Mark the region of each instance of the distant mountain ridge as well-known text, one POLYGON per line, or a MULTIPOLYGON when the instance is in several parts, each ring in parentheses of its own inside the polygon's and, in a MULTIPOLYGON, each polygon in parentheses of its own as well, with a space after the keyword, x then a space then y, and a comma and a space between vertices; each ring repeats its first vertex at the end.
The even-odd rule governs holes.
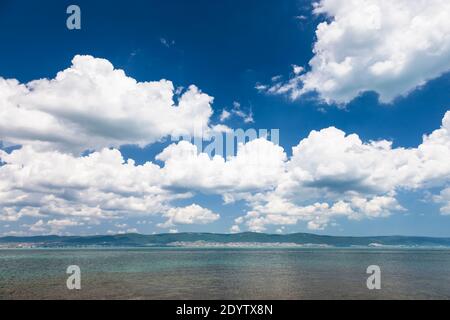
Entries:
POLYGON ((195 233, 159 234, 152 235, 132 234, 107 235, 93 236, 58 236, 54 235, 44 236, 18 237, 4 237, 0 238, 0 245, 8 245, 20 243, 46 247, 103 246, 119 247, 122 246, 137 247, 156 246, 172 246, 177 243, 228 244, 235 243, 286 244, 331 246, 336 247, 367 246, 396 246, 419 247, 450 247, 450 238, 425 237, 413 236, 376 236, 362 237, 330 236, 305 233, 283 234, 269 234, 261 233, 246 232, 234 234, 195 233))

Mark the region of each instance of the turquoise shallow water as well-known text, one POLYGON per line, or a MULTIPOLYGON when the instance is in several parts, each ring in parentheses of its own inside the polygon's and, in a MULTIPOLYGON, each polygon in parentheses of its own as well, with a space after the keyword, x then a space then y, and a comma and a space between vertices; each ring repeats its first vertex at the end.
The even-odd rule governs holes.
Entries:
POLYGON ((10 249, 0 250, 0 299, 450 299, 450 250, 416 249, 284 249, 152 249, 10 249), (366 268, 370 265, 379 265, 382 272, 382 290, 368 290, 366 286, 366 268), (66 288, 66 268, 70 265, 78 265, 81 269, 81 291, 71 291, 66 288))

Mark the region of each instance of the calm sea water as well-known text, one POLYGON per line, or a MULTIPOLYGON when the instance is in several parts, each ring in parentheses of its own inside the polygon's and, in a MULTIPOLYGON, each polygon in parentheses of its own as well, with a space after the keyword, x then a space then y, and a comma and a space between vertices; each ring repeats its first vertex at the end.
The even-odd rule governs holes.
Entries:
POLYGON ((20 250, 10 249, 0 250, 0 299, 450 299, 450 250, 343 249, 182 249, 46 249, 20 250), (370 265, 379 265, 382 271, 382 289, 370 291, 366 286, 366 268, 370 265), (66 287, 66 268, 70 265, 78 265, 81 269, 81 291, 69 291, 66 287))

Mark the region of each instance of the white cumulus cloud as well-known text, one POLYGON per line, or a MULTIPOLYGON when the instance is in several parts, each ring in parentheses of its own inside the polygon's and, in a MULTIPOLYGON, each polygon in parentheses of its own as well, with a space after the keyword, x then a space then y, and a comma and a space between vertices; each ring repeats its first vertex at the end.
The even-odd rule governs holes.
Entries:
POLYGON ((445 0, 321 0, 314 5, 314 12, 319 15, 326 16, 327 20, 317 26, 314 48, 314 56, 309 63, 311 69, 306 73, 297 75, 287 83, 279 83, 268 89, 269 92, 282 94, 287 93, 294 99, 308 92, 317 92, 325 102, 342 104, 347 103, 362 93, 368 91, 378 92, 381 102, 388 103, 397 97, 406 95, 418 87, 450 70, 450 2, 445 0))
MULTIPOLYGON (((176 200, 193 198, 198 193, 221 195, 225 204, 241 201, 248 207, 245 214, 236 219, 230 230, 235 233, 245 228, 255 231, 265 231, 269 225, 283 226, 305 222, 310 229, 324 229, 338 218, 357 219, 371 219, 387 217, 394 212, 405 210, 396 197, 402 191, 428 189, 437 192, 432 199, 441 205, 442 214, 449 214, 450 150, 450 111, 444 116, 441 127, 423 137, 423 142, 415 148, 394 148, 391 140, 364 141, 356 134, 350 134, 333 127, 311 132, 293 148, 290 158, 283 148, 262 137, 239 145, 236 155, 225 158, 219 155, 211 157, 186 140, 169 145, 155 159, 163 163, 149 162, 138 166, 132 159, 126 160, 117 148, 124 144, 146 145, 169 135, 193 133, 197 127, 224 132, 229 129, 223 125, 209 126, 212 98, 192 86, 180 96, 169 81, 138 82, 113 67, 108 61, 87 56, 76 56, 71 67, 61 72, 53 80, 43 79, 24 84, 0 78, 0 140, 22 146, 10 152, 0 150, 0 221, 15 223, 25 219, 33 223, 24 226, 32 232, 60 232, 67 228, 90 225, 131 216, 154 216, 165 220, 159 226, 173 229, 180 224, 203 224, 215 222, 220 215, 195 203, 181 207, 174 204, 176 200), (87 149, 95 149, 89 153, 79 153, 87 149)), ((303 77, 302 69, 295 65, 294 73, 303 77)), ((326 10, 324 2, 315 10, 326 10)), ((233 110, 240 110, 240 105, 236 103, 233 110)))
POLYGON ((192 205, 185 207, 170 208, 163 216, 169 219, 164 223, 158 226, 165 228, 171 227, 177 224, 207 224, 219 220, 220 216, 208 209, 202 207, 196 204, 192 204, 192 205))
POLYGON ((393 148, 392 143, 384 140, 364 142, 355 134, 348 134, 334 127, 313 131, 293 149, 292 155, 289 159, 282 148, 262 138, 239 145, 237 154, 226 159, 218 155, 211 158, 205 153, 200 153, 195 145, 185 141, 170 145, 156 157, 163 165, 150 162, 137 166, 133 160, 125 161, 119 150, 103 149, 84 156, 76 156, 58 151, 37 150, 32 146, 26 146, 8 153, 0 150, 0 220, 14 222, 26 217, 37 220, 34 231, 52 227, 61 229, 82 224, 90 224, 131 216, 158 216, 167 220, 159 226, 168 228, 180 224, 198 224, 211 223, 219 218, 218 214, 194 204, 183 207, 173 206, 176 199, 187 199, 198 193, 222 195, 225 204, 243 200, 248 209, 245 215, 237 218, 231 230, 236 233, 244 224, 248 230, 263 231, 270 225, 284 226, 305 222, 309 228, 315 230, 325 228, 339 217, 356 220, 382 218, 406 209, 397 201, 397 194, 402 191, 436 189, 441 192, 433 199, 442 205, 441 213, 448 214, 448 186, 450 175, 450 111, 444 117, 440 128, 423 137, 423 142, 415 148, 393 148), (68 219, 73 225, 56 223, 68 219))
POLYGON ((243 191, 255 189, 259 190, 271 188, 277 184, 280 176, 284 171, 286 157, 283 148, 261 137, 244 144, 239 144, 236 156, 226 159, 218 155, 211 158, 205 153, 200 153, 196 146, 185 141, 169 146, 155 158, 164 162, 164 176, 166 185, 201 190, 208 192, 219 193, 224 190, 243 191))
POLYGON ((175 90, 172 82, 165 80, 146 82, 139 82, 125 74, 123 70, 115 69, 108 60, 76 55, 72 61, 71 67, 58 73, 54 79, 42 79, 20 84, 17 80, 0 78, 0 139, 6 143, 24 145, 33 145, 41 149, 69 151, 75 153, 87 150, 98 150, 104 147, 117 147, 128 144, 144 146, 170 135, 178 136, 182 134, 194 135, 209 131, 209 120, 212 113, 211 105, 213 98, 203 93, 196 87, 192 85, 179 98, 175 104, 175 90))

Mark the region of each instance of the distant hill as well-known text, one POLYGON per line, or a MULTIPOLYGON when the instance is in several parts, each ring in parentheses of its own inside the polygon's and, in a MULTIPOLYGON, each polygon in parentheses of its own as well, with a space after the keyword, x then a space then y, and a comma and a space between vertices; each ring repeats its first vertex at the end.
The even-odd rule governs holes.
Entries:
POLYGON ((304 233, 299 233, 282 235, 246 232, 235 234, 193 233, 161 234, 152 235, 130 234, 114 235, 92 236, 57 236, 53 235, 45 236, 21 237, 6 237, 0 238, 0 245, 29 244, 44 247, 65 247, 88 246, 109 246, 114 247, 127 246, 132 247, 188 245, 194 243, 201 245, 213 244, 217 245, 238 244, 286 244, 311 245, 341 247, 362 246, 372 246, 376 247, 391 246, 424 247, 450 247, 450 238, 419 237, 409 236, 390 236, 356 237, 328 236, 304 233))

